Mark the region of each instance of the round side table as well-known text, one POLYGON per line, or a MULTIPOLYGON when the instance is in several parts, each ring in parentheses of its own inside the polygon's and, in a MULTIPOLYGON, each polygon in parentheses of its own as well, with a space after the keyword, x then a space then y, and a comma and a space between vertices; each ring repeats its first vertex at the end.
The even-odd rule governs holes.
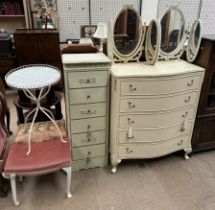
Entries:
POLYGON ((41 101, 46 97, 50 90, 51 86, 57 83, 61 79, 61 74, 60 70, 55 67, 50 65, 40 64, 32 64, 28 65, 22 66, 12 70, 6 74, 5 79, 7 85, 11 87, 19 90, 23 90, 24 94, 36 104, 36 105, 27 115, 25 119, 25 123, 27 122, 29 117, 33 114, 33 117, 29 132, 28 145, 28 149, 27 156, 31 151, 31 135, 33 126, 39 111, 45 114, 47 118, 53 122, 59 133, 60 139, 64 142, 61 132, 57 124, 54 119, 54 117, 51 111, 45 107, 41 106, 41 101), (35 90, 39 90, 38 96, 35 95, 35 90))

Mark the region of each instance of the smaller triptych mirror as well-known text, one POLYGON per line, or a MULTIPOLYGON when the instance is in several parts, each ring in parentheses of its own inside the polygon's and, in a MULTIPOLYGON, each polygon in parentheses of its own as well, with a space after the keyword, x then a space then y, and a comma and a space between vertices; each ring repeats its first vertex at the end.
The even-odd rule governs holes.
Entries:
POLYGON ((195 20, 191 28, 190 34, 189 36, 188 43, 186 51, 186 55, 187 59, 189 62, 193 62, 195 59, 198 53, 200 47, 201 41, 201 30, 202 26, 200 20, 195 20))
POLYGON ((145 54, 146 60, 148 64, 155 64, 157 60, 160 47, 160 25, 159 21, 155 20, 152 20, 149 25, 146 36, 145 49, 145 54))

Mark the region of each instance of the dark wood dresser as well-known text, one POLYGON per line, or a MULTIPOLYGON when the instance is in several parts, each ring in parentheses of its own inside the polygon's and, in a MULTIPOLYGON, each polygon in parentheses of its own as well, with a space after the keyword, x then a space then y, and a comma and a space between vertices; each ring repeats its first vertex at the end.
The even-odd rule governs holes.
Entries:
POLYGON ((192 147, 194 152, 203 150, 208 149, 215 148, 215 34, 213 35, 209 35, 203 37, 200 50, 198 55, 194 63, 206 69, 202 90, 199 103, 197 115, 192 138, 192 147))

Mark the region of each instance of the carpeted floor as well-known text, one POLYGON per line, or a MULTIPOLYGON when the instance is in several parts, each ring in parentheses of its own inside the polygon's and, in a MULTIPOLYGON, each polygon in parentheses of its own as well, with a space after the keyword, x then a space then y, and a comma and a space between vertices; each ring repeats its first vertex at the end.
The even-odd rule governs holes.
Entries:
MULTIPOLYGON (((63 172, 37 177, 29 177, 25 178, 23 183, 17 183, 18 193, 18 197, 21 203, 19 207, 13 207, 11 192, 6 198, 0 198, 0 210, 20 209, 21 210, 116 210, 215 210, 215 150, 194 154, 189 161, 185 161, 180 153, 174 154, 157 159, 147 160, 132 160, 126 161, 118 166, 118 170, 116 174, 110 174, 110 167, 87 170, 83 170, 79 172, 73 173, 72 180, 71 189, 73 196, 71 199, 65 199, 66 177, 63 172)), ((12 130, 16 131, 16 113, 12 101, 13 95, 9 95, 8 102, 11 110, 12 120, 12 130)))

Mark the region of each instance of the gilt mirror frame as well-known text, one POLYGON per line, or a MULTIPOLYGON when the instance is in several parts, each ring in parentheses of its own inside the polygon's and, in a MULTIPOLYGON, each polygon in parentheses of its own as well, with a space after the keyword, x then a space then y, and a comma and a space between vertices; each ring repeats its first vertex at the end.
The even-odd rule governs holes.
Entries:
POLYGON ((158 58, 158 56, 160 48, 161 33, 160 26, 160 22, 158 20, 152 19, 154 20, 151 20, 148 28, 146 36, 145 51, 145 55, 147 64, 151 64, 151 65, 155 64, 158 58), (155 24, 156 30, 156 38, 155 36, 156 42, 155 48, 154 50, 151 43, 152 43, 151 37, 152 35, 152 30, 153 24, 155 24))
MULTIPOLYGON (((184 27, 183 33, 180 42, 179 41, 178 45, 173 51, 169 52, 164 52, 161 47, 162 41, 160 43, 159 58, 157 59, 162 60, 169 60, 180 59, 184 51, 184 44, 186 40, 187 34, 187 27, 184 15, 183 13, 178 7, 174 6, 170 6, 163 14, 160 19, 160 26, 162 31, 162 20, 167 13, 173 10, 175 10, 179 12, 182 18, 184 24, 183 28, 184 27)), ((161 41, 162 39, 162 32, 161 34, 161 41)))
POLYGON ((135 8, 131 5, 124 5, 122 9, 119 12, 114 21, 114 22, 109 24, 109 32, 110 30, 109 36, 110 40, 108 46, 109 44, 109 48, 111 51, 113 62, 122 62, 126 63, 130 61, 135 61, 139 62, 139 60, 142 54, 144 48, 143 44, 145 36, 146 31, 146 27, 142 25, 141 17, 140 16, 135 8), (130 53, 126 54, 122 54, 117 48, 115 44, 114 37, 114 30, 117 20, 124 11, 126 11, 127 10, 132 10, 136 15, 138 21, 139 19, 139 25, 140 27, 138 41, 136 46, 130 53))
POLYGON ((200 46, 202 37, 202 24, 200 20, 198 19, 196 19, 193 23, 189 34, 188 43, 186 50, 186 57, 188 62, 193 62, 197 56, 200 46), (195 42, 195 36, 196 30, 198 23, 199 25, 199 36, 197 42, 197 47, 194 42, 195 42))

